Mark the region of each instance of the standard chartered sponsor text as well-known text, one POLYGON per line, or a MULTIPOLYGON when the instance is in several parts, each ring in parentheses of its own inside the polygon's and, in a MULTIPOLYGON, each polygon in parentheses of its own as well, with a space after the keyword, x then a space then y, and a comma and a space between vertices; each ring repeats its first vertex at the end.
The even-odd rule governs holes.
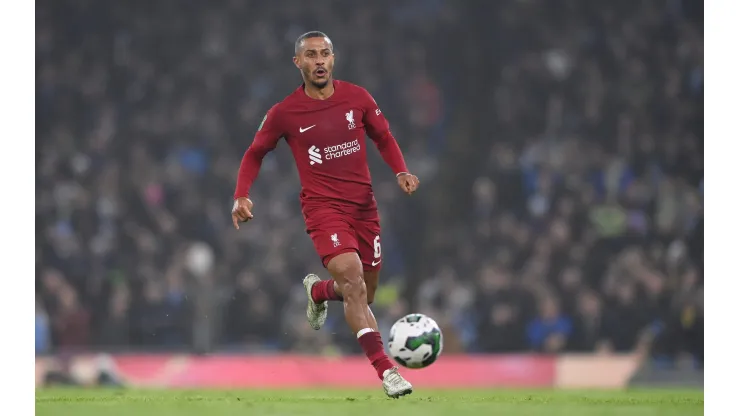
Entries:
POLYGON ((337 158, 351 154, 359 151, 361 147, 360 146, 359 142, 356 138, 355 140, 342 143, 338 145, 330 146, 324 148, 325 159, 327 160, 337 158))

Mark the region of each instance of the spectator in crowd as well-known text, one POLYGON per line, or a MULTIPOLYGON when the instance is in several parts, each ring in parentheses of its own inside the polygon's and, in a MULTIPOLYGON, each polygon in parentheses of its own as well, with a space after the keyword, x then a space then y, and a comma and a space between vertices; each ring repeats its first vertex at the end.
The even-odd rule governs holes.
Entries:
POLYGON ((562 313, 556 300, 550 297, 546 297, 540 304, 540 315, 527 325, 527 337, 530 348, 536 351, 550 353, 556 353, 562 351, 565 347, 567 342, 573 331, 573 325, 571 319, 562 313))

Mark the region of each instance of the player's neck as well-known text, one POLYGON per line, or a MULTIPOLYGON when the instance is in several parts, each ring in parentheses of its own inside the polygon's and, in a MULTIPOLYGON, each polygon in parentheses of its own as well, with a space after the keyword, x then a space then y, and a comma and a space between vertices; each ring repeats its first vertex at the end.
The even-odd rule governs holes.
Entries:
POLYGON ((325 100, 329 98, 334 94, 335 90, 333 82, 331 78, 324 88, 318 88, 312 84, 308 82, 304 82, 304 90, 305 94, 311 98, 319 100, 325 100))

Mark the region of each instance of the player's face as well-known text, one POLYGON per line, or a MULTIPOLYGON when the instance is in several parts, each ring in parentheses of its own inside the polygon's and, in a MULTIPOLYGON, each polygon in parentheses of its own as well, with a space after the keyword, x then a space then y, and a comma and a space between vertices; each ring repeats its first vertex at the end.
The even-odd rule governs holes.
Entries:
POLYGON ((298 54, 294 59, 295 64, 301 70, 304 81, 313 85, 318 88, 322 88, 326 86, 331 79, 334 63, 334 57, 332 43, 326 38, 319 37, 304 39, 303 45, 298 54))

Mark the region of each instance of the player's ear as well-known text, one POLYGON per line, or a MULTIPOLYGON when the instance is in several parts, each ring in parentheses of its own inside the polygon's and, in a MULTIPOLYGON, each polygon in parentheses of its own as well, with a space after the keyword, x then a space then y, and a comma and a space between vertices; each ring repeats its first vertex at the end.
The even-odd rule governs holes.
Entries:
POLYGON ((293 59, 293 61, 295 65, 298 69, 300 69, 299 58, 296 56, 294 56, 293 59))

